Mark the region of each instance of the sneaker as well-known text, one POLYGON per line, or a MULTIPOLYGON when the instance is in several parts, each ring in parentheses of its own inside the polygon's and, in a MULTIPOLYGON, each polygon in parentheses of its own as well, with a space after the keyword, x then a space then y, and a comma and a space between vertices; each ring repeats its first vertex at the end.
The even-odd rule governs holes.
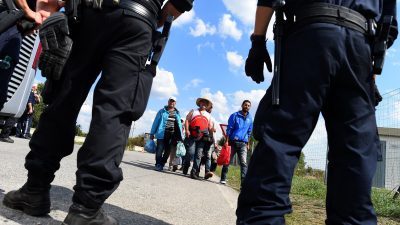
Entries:
POLYGON ((159 164, 157 164, 155 170, 157 171, 161 171, 159 172, 163 171, 163 166, 159 164))
POLYGON ((198 180, 201 178, 196 174, 198 173, 195 173, 191 172, 190 177, 193 179, 198 180))
POLYGON ((178 166, 176 165, 174 165, 172 169, 173 172, 176 172, 178 170, 178 166))
POLYGON ((222 180, 221 179, 220 184, 226 185, 226 180, 222 180))
POLYGON ((206 180, 212 177, 213 177, 213 173, 211 172, 206 172, 206 175, 205 173, 204 179, 206 179, 206 180))
POLYGON ((62 224, 63 225, 89 225, 87 224, 94 225, 118 225, 118 221, 114 218, 110 216, 105 215, 102 209, 91 209, 87 208, 82 205, 75 203, 70 207, 70 208, 67 216, 62 224))
POLYGON ((5 206, 13 209, 20 210, 29 215, 34 216, 44 216, 50 212, 50 195, 49 190, 42 191, 38 192, 39 191, 31 191, 29 190, 24 186, 18 190, 8 192, 4 197, 3 202, 5 206))
POLYGON ((14 143, 14 140, 9 137, 2 137, 1 136, 0 141, 8 143, 14 143))

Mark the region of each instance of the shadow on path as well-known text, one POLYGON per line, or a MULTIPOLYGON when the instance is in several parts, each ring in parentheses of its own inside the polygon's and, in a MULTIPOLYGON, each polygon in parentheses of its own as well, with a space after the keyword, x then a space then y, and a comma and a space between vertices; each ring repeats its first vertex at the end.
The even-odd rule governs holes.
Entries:
MULTIPOLYGON (((144 169, 149 170, 155 171, 155 167, 153 163, 151 163, 143 161, 137 160, 139 161, 132 161, 128 162, 126 161, 122 161, 123 164, 129 165, 144 169)), ((185 177, 190 179, 190 169, 191 169, 190 167, 187 175, 185 175, 183 174, 181 170, 178 170, 175 172, 167 170, 164 167, 164 169, 161 173, 178 176, 185 177)), ((217 184, 219 184, 219 182, 211 179, 206 180, 202 177, 196 181, 205 181, 217 184)), ((215 177, 215 174, 214 175, 215 177)))
MULTIPOLYGON (((0 202, 0 216, 5 218, 0 220, 0 224, 6 223, 10 221, 20 224, 27 225, 37 224, 46 225, 60 225, 65 216, 68 211, 73 193, 73 191, 67 188, 60 186, 52 186, 51 193, 51 210, 50 215, 43 217, 33 217, 25 214, 20 211, 7 208, 0 202), (63 210, 63 213, 58 212, 63 210)), ((102 208, 106 211, 106 213, 118 219, 120 225, 170 225, 170 224, 152 217, 138 213, 129 211, 114 205, 109 204, 105 203, 102 208)), ((0 198, 2 203, 5 194, 3 190, 0 187, 0 198)))

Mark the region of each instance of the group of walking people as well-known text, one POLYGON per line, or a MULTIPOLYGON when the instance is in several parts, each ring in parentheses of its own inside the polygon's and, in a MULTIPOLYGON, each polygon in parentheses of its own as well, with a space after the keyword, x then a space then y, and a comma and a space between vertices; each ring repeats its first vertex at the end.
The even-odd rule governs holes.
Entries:
MULTIPOLYGON (((178 166, 181 165, 179 169, 186 175, 193 179, 200 179, 200 170, 202 165, 204 165, 204 179, 209 179, 213 176, 217 166, 217 157, 221 148, 217 143, 216 132, 216 122, 212 115, 213 103, 209 98, 205 97, 197 98, 196 102, 197 108, 190 110, 184 120, 176 106, 176 97, 170 97, 166 106, 159 110, 154 120, 150 133, 150 139, 157 139, 155 170, 162 171, 169 158, 169 169, 174 172, 178 170, 178 166), (180 158, 176 157, 176 150, 179 142, 183 142, 186 154, 180 158)), ((249 148, 249 140, 251 135, 253 119, 250 113, 251 103, 249 100, 244 100, 241 106, 241 110, 230 115, 224 138, 225 143, 231 146, 231 162, 237 153, 241 172, 241 179, 243 180, 247 171, 247 152, 249 148)), ((223 165, 220 183, 226 185, 227 176, 229 165, 223 165)))

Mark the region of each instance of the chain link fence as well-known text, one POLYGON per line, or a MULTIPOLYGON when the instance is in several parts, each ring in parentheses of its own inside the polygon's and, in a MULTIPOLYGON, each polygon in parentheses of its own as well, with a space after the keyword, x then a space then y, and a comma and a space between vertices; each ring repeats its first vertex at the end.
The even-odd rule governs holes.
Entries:
MULTIPOLYGON (((374 187, 384 188, 395 191, 399 189, 400 183, 400 88, 381 95, 383 96, 383 100, 376 109, 376 115, 378 127, 378 131, 381 143, 381 150, 380 148, 381 157, 378 157, 378 161, 377 168, 373 183, 374 187)), ((327 153, 327 135, 323 118, 321 116, 314 131, 303 151, 305 158, 306 168, 310 171, 326 171, 327 153)))

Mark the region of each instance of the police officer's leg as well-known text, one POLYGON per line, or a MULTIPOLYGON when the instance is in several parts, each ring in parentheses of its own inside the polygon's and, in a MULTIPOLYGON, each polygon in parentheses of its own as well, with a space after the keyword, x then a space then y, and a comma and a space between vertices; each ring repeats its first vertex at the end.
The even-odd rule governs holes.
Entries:
POLYGON ((243 181, 246 175, 247 171, 247 144, 243 142, 242 141, 238 147, 237 152, 237 153, 240 165, 241 175, 241 181, 243 184, 243 181))
POLYGON ((371 189, 372 181, 376 168, 378 149, 378 139, 375 115, 373 85, 370 56, 370 48, 365 36, 355 31, 349 31, 345 33, 348 40, 347 45, 342 49, 345 55, 341 73, 336 80, 335 87, 331 92, 326 107, 322 110, 325 118, 328 135, 329 150, 328 157, 327 205, 327 218, 326 223, 330 225, 337 224, 371 225, 377 224, 376 216, 371 201, 371 189))
POLYGON ((77 182, 74 188, 73 202, 81 204, 88 208, 99 208, 118 186, 122 178, 122 171, 119 167, 126 145, 132 120, 137 120, 143 112, 137 111, 137 104, 146 105, 140 94, 150 89, 146 81, 153 78, 141 73, 151 47, 152 28, 143 21, 123 14, 122 9, 110 10, 104 9, 100 11, 89 11, 87 17, 97 36, 103 36, 108 49, 104 54, 102 75, 95 88, 94 95, 92 117, 89 132, 83 145, 78 153, 78 161, 77 182))
POLYGON ((74 39, 74 44, 72 48, 71 54, 65 66, 59 88, 60 90, 54 99, 53 103, 48 106, 43 112, 40 117, 37 129, 35 131, 29 144, 31 149, 26 158, 25 166, 28 171, 28 182, 30 186, 44 186, 48 187, 53 180, 55 171, 59 169, 61 159, 66 156, 72 153, 73 149, 77 117, 82 105, 86 98, 92 85, 95 81, 100 71, 99 61, 101 60, 98 53, 88 54, 91 52, 95 52, 99 49, 100 44, 91 40, 92 44, 85 37, 79 36, 74 39))
MULTIPOLYGON (((101 46, 98 42, 99 38, 90 37, 89 35, 78 35, 74 37, 74 43, 69 60, 65 66, 60 83, 60 91, 55 98, 53 103, 47 107, 41 115, 38 126, 29 144, 31 149, 26 158, 25 163, 25 167, 28 171, 28 178, 26 183, 20 190, 8 192, 4 198, 3 203, 9 207, 23 210, 26 213, 32 215, 42 215, 47 214, 50 210, 50 203, 49 194, 50 184, 53 180, 55 171, 59 169, 61 159, 72 152, 74 143, 75 127, 77 116, 82 105, 92 85, 100 71, 99 65, 100 55, 96 52, 102 50, 97 46, 101 46)), ((82 32, 77 32, 77 34, 82 34, 82 32)))
POLYGON ((230 160, 228 165, 223 165, 221 172, 221 181, 222 183, 226 182, 227 178, 228 170, 229 172, 229 167, 233 160, 236 153, 237 153, 237 149, 235 145, 236 144, 232 142, 230 146, 231 146, 230 159, 230 160))
POLYGON ((15 142, 9 137, 15 124, 16 120, 14 117, 8 117, 5 121, 5 123, 1 131, 0 136, 0 141, 11 143, 15 142))
POLYGON ((312 24, 292 34, 286 39, 283 55, 282 75, 280 79, 280 103, 279 107, 272 106, 272 95, 270 87, 260 103, 255 116, 253 134, 259 142, 252 156, 238 201, 238 208, 236 212, 238 219, 237 224, 261 224, 280 225, 285 223, 284 215, 292 211, 289 195, 293 173, 301 152, 316 125, 320 111, 330 87, 331 73, 335 71, 340 63, 333 57, 337 55, 338 42, 340 37, 334 30, 337 26, 331 25, 312 24))

